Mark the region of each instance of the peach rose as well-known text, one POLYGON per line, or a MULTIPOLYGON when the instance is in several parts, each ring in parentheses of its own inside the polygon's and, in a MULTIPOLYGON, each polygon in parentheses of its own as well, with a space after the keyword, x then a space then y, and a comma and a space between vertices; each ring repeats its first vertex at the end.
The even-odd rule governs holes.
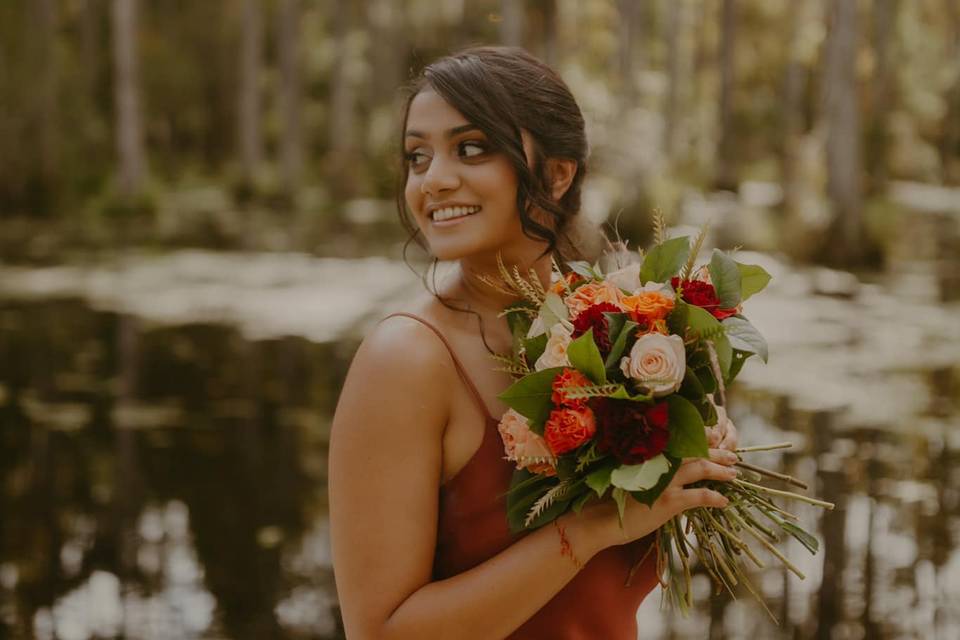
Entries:
POLYGON ((659 333, 649 333, 638 338, 629 355, 621 359, 620 367, 625 376, 635 380, 642 389, 656 397, 667 395, 679 389, 685 374, 686 366, 684 343, 681 337, 676 335, 663 335, 659 333))
POLYGON ((548 475, 556 475, 556 458, 551 452, 545 440, 530 429, 528 420, 513 409, 509 409, 503 416, 498 426, 498 430, 503 441, 506 454, 505 459, 515 462, 517 470, 527 468, 530 472, 548 475))
POLYGON ((537 360, 534 365, 534 369, 538 371, 552 367, 571 366, 567 354, 567 348, 572 340, 571 331, 561 322, 557 322, 551 329, 544 352, 537 360))
POLYGON ((612 303, 622 308, 620 301, 623 294, 614 283, 607 281, 601 282, 590 282, 579 287, 570 295, 566 297, 564 301, 571 314, 574 319, 578 314, 589 307, 602 302, 612 303))

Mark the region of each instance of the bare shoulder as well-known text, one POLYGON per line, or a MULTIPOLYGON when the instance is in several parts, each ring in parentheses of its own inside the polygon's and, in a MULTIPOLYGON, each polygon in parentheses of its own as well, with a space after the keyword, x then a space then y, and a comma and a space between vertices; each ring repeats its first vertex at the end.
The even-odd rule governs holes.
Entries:
MULTIPOLYGON (((435 435, 443 430, 449 408, 447 390, 455 370, 452 360, 444 344, 432 330, 416 319, 405 316, 391 316, 380 321, 369 330, 355 354, 342 389, 334 425, 351 416, 348 421, 363 429, 388 428, 381 419, 374 422, 363 419, 373 417, 378 408, 391 407, 391 415, 411 421, 418 417, 417 424, 423 425, 435 435), (377 398, 372 404, 370 398, 377 398)), ((425 316, 421 309, 417 315, 425 316)), ((433 319, 424 317, 434 325, 433 319)))

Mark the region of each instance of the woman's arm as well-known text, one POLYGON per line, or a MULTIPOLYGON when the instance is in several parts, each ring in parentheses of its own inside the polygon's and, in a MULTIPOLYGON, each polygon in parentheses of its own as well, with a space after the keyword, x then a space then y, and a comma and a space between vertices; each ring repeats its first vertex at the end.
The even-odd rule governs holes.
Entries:
MULTIPOLYGON (((358 350, 344 386, 333 423, 330 450, 329 493, 335 575, 345 629, 350 640, 446 638, 462 639, 504 637, 528 620, 574 577, 578 570, 572 559, 562 556, 559 537, 554 527, 542 527, 476 567, 448 579, 430 582, 435 549, 442 458, 441 441, 448 414, 448 400, 458 376, 449 355, 432 333, 414 321, 398 320, 379 324, 358 350)), ((682 489, 682 485, 704 478, 730 479, 724 466, 703 461, 687 464, 676 474, 675 481, 652 508, 631 502, 625 517, 625 530, 620 531, 614 506, 602 503, 584 509, 578 517, 568 513, 561 519, 576 557, 584 563, 602 548, 642 537, 680 511, 694 506, 723 504, 725 499, 712 491, 682 489)))

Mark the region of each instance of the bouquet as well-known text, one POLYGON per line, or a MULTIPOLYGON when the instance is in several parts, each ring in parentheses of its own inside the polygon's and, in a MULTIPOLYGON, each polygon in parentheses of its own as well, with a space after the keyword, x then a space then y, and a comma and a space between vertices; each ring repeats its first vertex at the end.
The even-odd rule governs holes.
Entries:
MULTIPOLYGON (((761 266, 739 263, 726 253, 715 249, 707 263, 697 266, 706 228, 692 241, 689 237, 666 238, 662 218, 655 216, 655 246, 625 265, 620 251, 616 268, 604 274, 598 263, 570 262, 565 273, 554 261, 552 283, 545 289, 532 269, 527 277, 499 262, 501 281, 487 278, 486 283, 521 299, 504 310, 514 339, 511 356, 497 356, 503 370, 512 374, 516 381, 499 396, 509 408, 498 424, 507 458, 517 465, 506 499, 511 531, 531 530, 548 523, 570 510, 578 513, 588 501, 614 500, 622 521, 627 499, 651 505, 669 484, 684 458, 708 457, 705 428, 724 416, 725 390, 751 356, 767 361, 767 342, 742 313, 742 303, 765 288, 771 277, 761 266)), ((730 482, 703 482, 729 499, 728 507, 692 509, 666 523, 657 533, 658 573, 668 599, 685 611, 691 604, 690 560, 695 554, 718 587, 730 591, 741 582, 764 604, 746 576, 743 557, 760 567, 764 565, 747 541, 762 545, 802 579, 802 573, 773 544, 786 534, 816 554, 818 541, 796 524, 797 517, 772 502, 775 497, 800 500, 830 509, 832 505, 795 493, 769 488, 759 483, 762 476, 806 488, 798 479, 744 462, 743 453, 788 447, 789 443, 738 449, 738 478, 730 482)))

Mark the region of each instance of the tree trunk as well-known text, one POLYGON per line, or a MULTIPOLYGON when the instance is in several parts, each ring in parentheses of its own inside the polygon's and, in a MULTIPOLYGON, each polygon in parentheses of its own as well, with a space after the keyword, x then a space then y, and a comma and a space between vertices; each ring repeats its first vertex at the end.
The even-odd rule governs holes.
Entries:
POLYGON ((635 106, 637 95, 637 73, 643 65, 636 62, 642 47, 634 45, 643 43, 642 31, 643 23, 640 17, 640 11, 644 5, 638 0, 617 0, 620 21, 619 38, 619 61, 621 108, 628 109, 635 106))
POLYGON ((280 108, 282 123, 280 146, 282 184, 287 196, 291 198, 295 197, 300 181, 302 165, 301 124, 301 89, 299 65, 299 39, 300 13, 299 0, 282 0, 279 7, 277 41, 280 70, 280 108))
MULTIPOLYGON (((37 147, 39 154, 40 183, 47 194, 55 194, 58 190, 57 177, 59 161, 58 152, 57 68, 55 53, 57 49, 57 10, 55 0, 37 0, 33 5, 37 25, 38 63, 37 75, 38 131, 37 147)), ((48 196, 43 204, 47 206, 53 205, 54 198, 48 196)))
POLYGON ((515 0, 501 0, 501 12, 500 35, 501 43, 510 46, 523 46, 523 36, 525 29, 525 3, 515 0))
POLYGON ((791 2, 787 6, 786 22, 787 61, 783 87, 782 132, 782 145, 780 151, 781 184, 783 192, 783 212, 788 219, 793 219, 797 213, 800 188, 798 170, 799 138, 804 134, 803 99, 807 83, 807 71, 799 56, 798 48, 805 15, 801 3, 791 2))
POLYGON ((667 45, 668 86, 666 100, 664 107, 664 123, 663 144, 664 152, 669 161, 673 161, 676 150, 676 135, 680 106, 680 101, 679 97, 682 72, 681 49, 680 45, 682 21, 683 0, 676 0, 668 4, 668 22, 666 31, 667 45))
POLYGON ((118 191, 121 198, 128 201, 141 193, 146 169, 145 162, 141 113, 139 71, 137 49, 137 0, 114 0, 112 7, 112 20, 114 79, 114 89, 116 128, 115 132, 119 165, 118 170, 118 191))
POLYGON ((718 144, 716 158, 716 172, 715 187, 722 190, 738 191, 738 179, 734 149, 734 133, 732 127, 733 90, 735 81, 736 15, 737 9, 736 0, 724 0, 722 6, 722 18, 720 64, 721 85, 720 92, 718 144))
MULTIPOLYGON (((940 149, 942 176, 944 184, 960 184, 960 75, 956 76, 952 89, 947 93, 947 105, 944 121, 942 141, 940 149)), ((953 41, 952 54, 954 60, 960 59, 960 0, 944 0, 950 21, 953 41)))
POLYGON ((241 180, 247 188, 255 183, 262 157, 261 108, 259 85, 262 55, 262 20, 260 0, 244 0, 241 35, 241 45, 239 65, 239 82, 237 130, 241 169, 241 180))
POLYGON ((898 0, 875 0, 873 7, 873 44, 875 63, 871 91, 870 121, 867 133, 866 173, 869 183, 869 190, 874 193, 881 192, 885 189, 888 177, 887 164, 887 157, 890 144, 889 121, 888 115, 892 110, 895 91, 893 85, 895 78, 891 61, 891 49, 898 6, 898 0))
POLYGON ((329 138, 330 142, 329 170, 334 198, 345 199, 353 196, 356 190, 356 172, 353 166, 355 121, 354 117, 355 91, 348 67, 348 39, 351 23, 350 17, 351 3, 347 0, 335 0, 333 11, 333 37, 335 44, 335 52, 331 70, 331 83, 330 130, 329 138))
POLYGON ((846 265, 857 264, 862 257, 861 218, 862 195, 861 178, 860 128, 855 69, 857 45, 857 8, 855 2, 833 2, 831 6, 831 19, 826 44, 825 70, 823 75, 827 176, 827 192, 833 208, 833 220, 825 245, 825 258, 836 264, 846 265))

